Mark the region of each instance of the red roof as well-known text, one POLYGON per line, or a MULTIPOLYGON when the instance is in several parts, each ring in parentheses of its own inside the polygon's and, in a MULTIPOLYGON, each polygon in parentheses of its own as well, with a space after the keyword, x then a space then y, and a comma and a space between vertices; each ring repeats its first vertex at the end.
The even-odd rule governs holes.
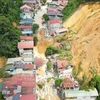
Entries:
POLYGON ((28 29, 32 28, 32 25, 20 25, 16 27, 20 29, 24 29, 28 28, 28 29))
POLYGON ((34 5, 29 3, 26 3, 26 5, 31 6, 29 7, 34 8, 34 5))
POLYGON ((61 68, 59 69, 63 68, 67 65, 67 61, 65 60, 57 60, 57 64, 58 68, 61 68))
POLYGON ((25 68, 32 69, 34 68, 34 65, 32 64, 25 64, 25 68))
POLYGON ((50 14, 61 14, 61 11, 55 10, 48 10, 47 13, 50 14))
POLYGON ((74 83, 71 79, 67 78, 63 79, 65 80, 60 84, 61 87, 66 88, 73 88, 74 87, 74 83))
POLYGON ((33 40, 33 36, 20 36, 20 39, 23 40, 33 40))
POLYGON ((43 65, 44 64, 44 60, 41 58, 35 57, 34 61, 35 61, 36 66, 39 67, 43 65))
POLYGON ((26 5, 21 6, 20 9, 21 10, 31 10, 32 8, 28 5, 24 4, 26 5))
POLYGON ((49 23, 50 24, 55 24, 59 23, 60 25, 61 21, 62 20, 52 19, 54 20, 50 20, 49 23))
POLYGON ((21 49, 27 48, 28 49, 32 49, 34 45, 33 46, 33 41, 27 41, 23 42, 18 42, 18 48, 21 49))
POLYGON ((5 78, 2 89, 5 89, 7 85, 8 88, 13 88, 14 83, 15 84, 23 87, 35 87, 36 81, 35 76, 34 75, 26 74, 19 74, 15 75, 10 78, 5 78))
POLYGON ((31 94, 27 95, 22 95, 20 98, 20 100, 36 100, 36 94, 31 94))

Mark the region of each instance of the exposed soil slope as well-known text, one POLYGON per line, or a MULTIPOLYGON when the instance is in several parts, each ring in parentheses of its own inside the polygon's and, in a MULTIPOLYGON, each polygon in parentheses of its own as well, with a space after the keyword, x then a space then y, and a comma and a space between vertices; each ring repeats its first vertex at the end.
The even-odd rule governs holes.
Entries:
POLYGON ((81 5, 77 11, 63 24, 65 28, 66 27, 69 28, 76 33, 74 37, 73 36, 72 45, 72 49, 71 49, 73 57, 73 63, 76 65, 74 66, 78 66, 79 62, 81 62, 81 66, 83 70, 83 72, 89 75, 92 68, 94 69, 92 70, 97 70, 97 71, 100 75, 100 3, 95 3, 93 4, 89 4, 81 5))
POLYGON ((46 40, 44 37, 44 32, 45 34, 44 30, 40 30, 37 34, 38 40, 39 40, 37 44, 37 49, 40 54, 45 54, 46 48, 51 44, 52 40, 46 40))

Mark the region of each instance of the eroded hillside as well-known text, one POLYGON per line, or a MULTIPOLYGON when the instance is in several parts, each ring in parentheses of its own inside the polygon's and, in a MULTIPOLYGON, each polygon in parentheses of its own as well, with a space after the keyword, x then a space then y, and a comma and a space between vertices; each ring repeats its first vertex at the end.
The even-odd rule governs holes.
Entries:
POLYGON ((81 5, 77 11, 63 24, 65 28, 66 27, 70 29, 74 32, 75 32, 75 34, 71 43, 72 47, 71 51, 72 51, 73 58, 72 60, 76 67, 77 68, 79 64, 80 63, 83 70, 80 74, 81 76, 84 72, 85 73, 89 75, 93 75, 96 71, 100 74, 100 3, 97 3, 93 4, 89 4, 81 5))

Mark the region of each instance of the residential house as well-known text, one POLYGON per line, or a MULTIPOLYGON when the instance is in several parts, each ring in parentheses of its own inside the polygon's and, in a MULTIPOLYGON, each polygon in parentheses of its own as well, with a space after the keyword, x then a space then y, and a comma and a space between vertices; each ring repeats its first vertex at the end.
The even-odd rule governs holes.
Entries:
POLYGON ((47 10, 47 15, 48 15, 50 19, 52 19, 56 17, 60 19, 63 17, 63 14, 61 13, 62 12, 57 9, 52 9, 54 10, 47 10))
POLYGON ((27 19, 29 18, 20 20, 19 24, 24 25, 32 25, 33 21, 33 19, 27 19))
POLYGON ((29 18, 30 19, 34 17, 33 10, 34 10, 34 6, 31 4, 24 4, 24 5, 20 7, 20 9, 22 12, 21 14, 20 12, 20 17, 23 19, 29 18))
POLYGON ((74 81, 73 81, 69 78, 65 78, 64 80, 60 85, 60 87, 65 89, 74 88, 74 81))
POLYGON ((36 80, 35 76, 32 74, 26 74, 22 73, 24 74, 17 74, 9 78, 5 78, 3 84, 2 90, 2 94, 3 94, 5 98, 11 97, 13 99, 9 99, 12 100, 27 100, 28 97, 29 99, 30 100, 36 100, 35 90, 36 80), (26 97, 26 99, 24 98, 26 97))
POLYGON ((21 43, 23 41, 33 41, 33 36, 20 36, 21 43))
POLYGON ((96 98, 98 95, 98 93, 96 89, 91 90, 91 88, 89 91, 81 90, 71 90, 63 89, 62 92, 62 97, 64 100, 68 100, 66 99, 71 100, 69 99, 74 100, 96 100, 96 98))
POLYGON ((47 0, 47 3, 51 3, 53 1, 51 0, 47 0))
POLYGON ((62 27, 61 22, 61 20, 55 19, 51 20, 49 20, 48 23, 48 28, 51 32, 52 29, 52 31, 56 31, 58 29, 62 27))
POLYGON ((39 1, 37 0, 23 0, 23 3, 28 3, 35 4, 39 1))
POLYGON ((36 57, 34 59, 35 64, 37 68, 42 66, 45 62, 42 58, 36 57))
POLYGON ((54 1, 52 1, 49 5, 55 6, 59 6, 58 2, 54 1))
POLYGON ((68 64, 66 60, 56 60, 55 64, 57 68, 56 68, 59 72, 59 73, 64 70, 66 69, 67 64, 68 64))
POLYGON ((32 35, 33 31, 32 30, 32 25, 20 25, 16 27, 19 28, 21 31, 23 35, 32 35))
POLYGON ((67 32, 69 30, 66 28, 61 28, 56 30, 56 34, 59 35, 67 32))
POLYGON ((18 47, 20 56, 21 56, 25 53, 27 54, 25 55, 30 54, 33 52, 33 48, 34 46, 33 41, 26 41, 22 42, 18 42, 18 47))
POLYGON ((33 71, 33 69, 35 69, 34 65, 30 63, 25 62, 21 60, 19 61, 13 62, 15 63, 11 65, 7 65, 6 69, 5 69, 7 73, 14 75, 16 74, 25 73, 34 74, 33 71))

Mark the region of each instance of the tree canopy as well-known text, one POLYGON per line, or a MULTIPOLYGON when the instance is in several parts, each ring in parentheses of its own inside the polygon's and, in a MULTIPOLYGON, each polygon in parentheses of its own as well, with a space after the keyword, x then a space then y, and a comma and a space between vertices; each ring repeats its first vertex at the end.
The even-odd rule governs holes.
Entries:
POLYGON ((38 41, 38 40, 37 36, 34 36, 34 46, 36 46, 38 41))
POLYGON ((49 16, 46 14, 45 14, 41 17, 46 21, 48 21, 49 20, 49 16))
POLYGON ((63 10, 62 12, 64 16, 63 17, 63 21, 65 21, 70 15, 71 17, 71 15, 77 8, 80 4, 88 2, 95 2, 100 1, 100 0, 69 0, 67 5, 66 6, 63 10))
POLYGON ((98 100, 100 100, 100 75, 97 75, 91 79, 90 84, 92 86, 96 88, 98 92, 99 96, 95 99, 98 100))
POLYGON ((0 57, 4 56, 7 57, 14 57, 18 55, 18 53, 17 44, 19 40, 19 36, 21 35, 21 31, 19 30, 14 26, 13 27, 13 22, 15 22, 17 24, 19 21, 20 17, 19 15, 20 11, 19 7, 21 6, 21 2, 23 1, 20 0, 0 0, 0 57))
POLYGON ((38 31, 39 25, 35 23, 34 23, 33 26, 33 33, 36 33, 37 29, 38 31))
POLYGON ((55 82, 55 86, 57 87, 61 86, 60 85, 63 81, 63 79, 56 79, 55 82))
POLYGON ((54 48, 50 46, 48 47, 47 48, 45 54, 47 56, 52 55, 60 52, 59 51, 57 48, 54 48))

